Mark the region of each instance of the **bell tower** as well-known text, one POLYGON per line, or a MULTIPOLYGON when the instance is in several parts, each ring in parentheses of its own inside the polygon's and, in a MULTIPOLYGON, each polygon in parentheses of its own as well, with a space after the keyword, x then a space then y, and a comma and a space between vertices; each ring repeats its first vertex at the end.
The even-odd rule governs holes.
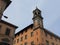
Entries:
POLYGON ((35 11, 34 9, 33 12, 33 19, 32 17, 33 21, 34 27, 33 26, 34 29, 39 27, 43 28, 43 17, 41 15, 41 10, 40 10, 36 7, 35 11))

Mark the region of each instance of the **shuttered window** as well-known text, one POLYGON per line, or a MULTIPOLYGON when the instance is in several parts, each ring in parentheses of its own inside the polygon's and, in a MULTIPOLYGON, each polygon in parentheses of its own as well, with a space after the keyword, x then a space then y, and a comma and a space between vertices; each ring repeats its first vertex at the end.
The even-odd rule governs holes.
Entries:
POLYGON ((7 28, 5 34, 5 35, 9 35, 10 34, 10 30, 11 29, 7 28))

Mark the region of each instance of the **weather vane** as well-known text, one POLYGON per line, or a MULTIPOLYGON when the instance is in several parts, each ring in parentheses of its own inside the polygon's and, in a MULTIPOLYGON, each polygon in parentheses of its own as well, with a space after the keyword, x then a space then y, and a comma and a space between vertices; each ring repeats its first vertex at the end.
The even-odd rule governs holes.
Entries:
POLYGON ((36 9, 38 5, 38 0, 36 0, 36 9))

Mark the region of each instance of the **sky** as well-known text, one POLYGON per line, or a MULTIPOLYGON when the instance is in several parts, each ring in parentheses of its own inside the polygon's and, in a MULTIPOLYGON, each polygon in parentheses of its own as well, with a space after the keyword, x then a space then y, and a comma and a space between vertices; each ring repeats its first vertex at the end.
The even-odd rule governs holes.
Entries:
POLYGON ((60 0, 11 0, 12 2, 9 6, 4 12, 4 15, 8 16, 8 19, 5 19, 3 16, 2 19, 15 25, 19 27, 16 31, 15 33, 16 33, 34 22, 32 20, 33 15, 32 11, 36 8, 36 5, 42 12, 42 16, 44 19, 43 18, 44 28, 45 28, 50 31, 54 33, 55 33, 55 34, 60 36, 60 0))

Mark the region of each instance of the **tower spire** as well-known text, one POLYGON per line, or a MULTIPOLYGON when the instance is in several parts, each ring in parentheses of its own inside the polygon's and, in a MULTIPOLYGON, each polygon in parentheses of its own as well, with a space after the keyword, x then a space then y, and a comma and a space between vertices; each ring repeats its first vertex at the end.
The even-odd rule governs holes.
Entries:
POLYGON ((37 9, 37 6, 36 7, 37 9))

